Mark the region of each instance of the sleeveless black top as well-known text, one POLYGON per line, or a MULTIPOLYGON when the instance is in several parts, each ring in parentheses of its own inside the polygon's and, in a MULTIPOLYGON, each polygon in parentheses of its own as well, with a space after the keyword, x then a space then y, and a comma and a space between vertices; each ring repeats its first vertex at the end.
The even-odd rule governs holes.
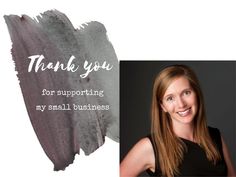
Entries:
MULTIPOLYGON (((183 161, 179 167, 180 176, 215 176, 213 177, 222 176, 227 176, 227 167, 224 158, 223 154, 221 138, 220 132, 217 128, 208 127, 209 132, 212 139, 219 151, 221 156, 222 160, 220 161, 215 165, 207 159, 205 152, 198 144, 183 138, 181 138, 186 145, 188 150, 187 151, 184 155, 183 161)), ((162 176, 159 168, 159 162, 156 162, 154 174, 151 170, 147 170, 147 173, 151 176, 162 176)), ((153 148, 154 150, 155 155, 155 159, 157 159, 158 152, 153 148)), ((154 148, 154 144, 150 135, 148 137, 150 140, 154 148)))

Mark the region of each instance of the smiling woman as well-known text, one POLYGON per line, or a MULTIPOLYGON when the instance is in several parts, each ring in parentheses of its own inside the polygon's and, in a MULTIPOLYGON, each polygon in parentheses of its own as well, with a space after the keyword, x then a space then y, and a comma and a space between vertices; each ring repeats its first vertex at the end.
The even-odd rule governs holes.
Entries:
POLYGON ((151 124, 151 134, 145 138, 141 139, 130 151, 123 160, 120 166, 120 173, 121 177, 134 177, 146 170, 150 176, 168 176, 166 177, 176 176, 235 176, 236 174, 229 155, 228 150, 224 142, 218 129, 207 126, 205 108, 202 93, 198 79, 192 69, 185 65, 172 65, 174 66, 169 66, 162 70, 156 77, 153 88, 151 115, 152 119, 151 124))
POLYGON ((197 100, 195 91, 190 86, 189 82, 184 76, 180 76, 170 84, 165 93, 162 101, 161 102, 161 106, 164 112, 169 113, 169 115, 172 119, 172 124, 174 124, 173 128, 179 125, 183 125, 180 123, 189 123, 192 121, 196 114, 198 105, 197 104, 197 100))

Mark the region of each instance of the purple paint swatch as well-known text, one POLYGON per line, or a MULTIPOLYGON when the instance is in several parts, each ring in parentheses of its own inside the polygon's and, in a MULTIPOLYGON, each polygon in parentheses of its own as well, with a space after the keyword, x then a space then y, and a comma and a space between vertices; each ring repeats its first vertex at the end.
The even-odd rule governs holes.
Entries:
POLYGON ((100 22, 92 22, 83 25, 81 29, 75 29, 67 17, 61 12, 55 10, 46 12, 37 17, 37 21, 25 15, 21 17, 14 15, 4 16, 12 41, 12 54, 25 103, 30 120, 41 145, 47 155, 54 165, 54 170, 62 170, 73 162, 75 154, 79 153, 81 147, 87 156, 93 152, 104 143, 104 137, 107 136, 118 142, 119 138, 119 94, 118 61, 113 48, 107 37, 105 28, 100 22), (91 71, 86 77, 82 77, 87 71, 83 66, 87 61, 92 66, 96 63, 101 64, 105 62, 113 67, 109 71, 104 69, 96 71, 91 71), (72 56, 71 65, 80 67, 74 72, 62 70, 69 66, 68 61, 72 56), (29 57, 36 55, 40 55, 44 57, 38 65, 38 71, 36 72, 38 57, 34 62, 29 57), (58 62, 64 65, 55 72, 50 64, 50 61, 54 66, 58 62), (28 70, 31 61, 32 67, 30 73, 28 70), (47 69, 42 71, 43 66, 47 69))

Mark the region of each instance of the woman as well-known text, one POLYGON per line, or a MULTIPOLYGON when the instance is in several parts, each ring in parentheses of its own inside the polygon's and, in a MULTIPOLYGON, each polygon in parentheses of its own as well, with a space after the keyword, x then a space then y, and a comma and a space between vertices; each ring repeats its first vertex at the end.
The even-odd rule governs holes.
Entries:
POLYGON ((236 176, 228 151, 223 139, 220 134, 219 130, 215 128, 207 127, 205 111, 202 92, 200 88, 198 80, 194 72, 189 67, 182 65, 176 65, 172 66, 169 66, 159 73, 154 82, 152 104, 152 118, 151 135, 142 139, 134 146, 121 163, 120 168, 120 177, 134 177, 145 170, 152 176, 165 176, 169 177, 174 176, 236 176))

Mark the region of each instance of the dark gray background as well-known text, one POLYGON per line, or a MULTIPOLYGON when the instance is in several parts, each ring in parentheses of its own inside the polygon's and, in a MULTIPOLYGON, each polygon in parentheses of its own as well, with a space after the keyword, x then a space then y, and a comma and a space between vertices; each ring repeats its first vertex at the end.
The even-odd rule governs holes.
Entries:
MULTIPOLYGON (((236 119, 235 121, 236 115, 236 61, 121 61, 120 64, 120 159, 121 161, 135 143, 140 139, 148 134, 150 130, 150 113, 152 93, 152 88, 155 77, 165 66, 176 64, 184 64, 190 66, 198 76, 204 96, 206 107, 208 125, 214 127, 218 128, 221 132, 228 146, 235 167, 236 165, 236 119)), ((145 176, 145 173, 141 174, 145 176)))

